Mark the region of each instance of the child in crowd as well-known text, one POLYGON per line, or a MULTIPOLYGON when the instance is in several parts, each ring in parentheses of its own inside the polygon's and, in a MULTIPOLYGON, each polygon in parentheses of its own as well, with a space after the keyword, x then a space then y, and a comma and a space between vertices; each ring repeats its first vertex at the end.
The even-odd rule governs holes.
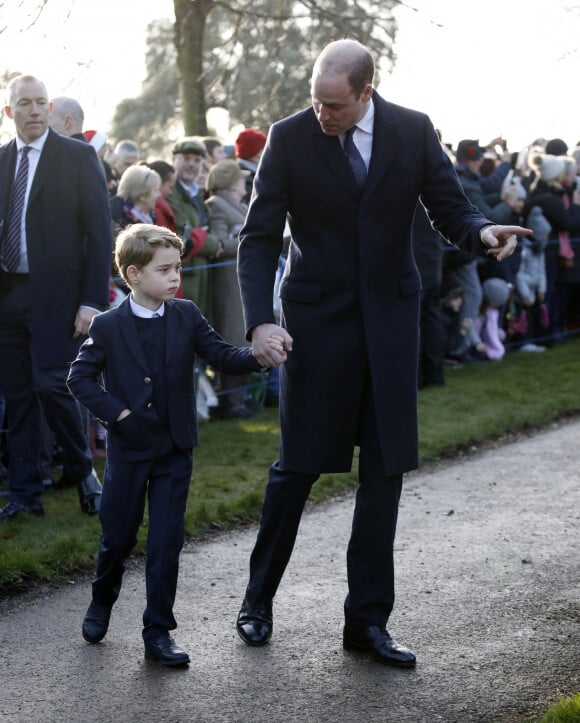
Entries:
MULTIPOLYGON (((544 302, 547 286, 547 282, 545 258, 545 250, 551 230, 551 226, 539 206, 532 206, 528 214, 526 225, 534 231, 532 237, 523 239, 520 266, 515 279, 519 300, 523 306, 518 317, 518 330, 523 339, 536 338, 548 330, 549 324, 548 311, 544 302)), ((527 341, 520 346, 520 351, 527 352, 535 352, 544 351, 546 347, 527 341)))
POLYGON ((492 277, 485 280, 482 285, 483 297, 482 312, 478 320, 482 340, 485 345, 485 351, 488 359, 496 361, 502 359, 505 354, 505 347, 503 343, 506 334, 503 328, 501 310, 506 304, 510 295, 510 287, 504 279, 497 277, 492 277))
POLYGON ((465 293, 463 287, 455 286, 444 290, 440 300, 442 328, 444 339, 444 362, 448 364, 456 364, 465 359, 468 350, 468 346, 465 337, 471 325, 471 320, 461 321, 460 313, 464 300, 465 293))
MULTIPOLYGON (((99 643, 107 632, 111 611, 120 593, 125 561, 136 542, 147 496, 149 514, 146 572, 146 608, 143 616, 145 657, 167 666, 188 665, 189 655, 177 646, 168 633, 177 627, 173 613, 177 582, 179 554, 184 540, 184 518, 192 469, 192 448, 198 444, 193 371, 196 353, 215 369, 234 375, 262 370, 249 348, 236 348, 224 342, 192 301, 173 298, 179 286, 183 241, 170 230, 150 224, 135 224, 122 231, 117 239, 115 257, 117 267, 132 293, 117 307, 94 317, 88 336, 71 368, 67 383, 72 393, 108 430, 107 455, 100 515, 102 531, 91 600, 81 629, 87 642, 99 643)), ((281 349, 280 338, 270 338, 271 347, 281 349)))

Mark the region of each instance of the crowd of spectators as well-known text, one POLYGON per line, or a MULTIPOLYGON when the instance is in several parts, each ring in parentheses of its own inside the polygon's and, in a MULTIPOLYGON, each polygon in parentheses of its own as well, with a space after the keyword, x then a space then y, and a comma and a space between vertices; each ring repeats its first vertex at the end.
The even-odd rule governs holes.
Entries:
MULTIPOLYGON (((467 198, 493 222, 528 226, 534 233, 530 239, 520 239, 517 253, 503 264, 475 259, 449 245, 432 227, 426 211, 418 204, 413 232, 414 250, 423 285, 421 316, 421 352, 418 386, 444 385, 446 366, 500 360, 509 348, 526 353, 543 351, 580 325, 580 255, 574 248, 580 233, 580 200, 579 181, 580 143, 571 153, 562 139, 538 139, 522 150, 510 151, 501 137, 483 145, 472 139, 461 140, 455 148, 442 146, 452 158, 467 198)), ((153 215, 156 222, 182 234, 187 243, 181 294, 197 302, 223 335, 237 345, 246 343, 235 275, 237 235, 250 199, 253 179, 267 137, 261 130, 246 128, 239 133, 233 146, 224 146, 216 137, 185 138, 174 146, 172 164, 158 159, 146 165, 159 173, 166 190, 157 199, 153 215)), ((205 391, 198 399, 202 418, 250 417, 255 406, 255 398, 237 384, 231 392, 228 380, 206 377, 206 370, 195 371, 205 391)), ((276 373, 266 392, 269 405, 277 402, 276 373)), ((285 255, 280 259, 280 276, 284 269, 285 255)))
MULTIPOLYGON (((531 239, 520 239, 517 252, 504 263, 476 259, 452 247, 434 230, 424 208, 418 203, 413 231, 415 257, 422 281, 421 352, 418 374, 418 388, 444 385, 446 367, 501 360, 508 348, 524 352, 542 352, 580 325, 580 209, 580 142, 571 152, 562 139, 537 139, 525 148, 512 153, 500 137, 484 145, 473 139, 460 140, 456 148, 441 146, 452 158, 467 198, 494 223, 526 226, 534 230, 531 239)), ((237 237, 250 201, 253 180, 267 137, 261 129, 245 128, 230 147, 215 137, 184 137, 173 146, 171 158, 143 160, 138 144, 126 138, 111 146, 105 134, 92 130, 82 132, 82 113, 73 99, 57 98, 53 107, 52 128, 92 145, 100 159, 109 195, 113 235, 132 223, 155 223, 175 231, 184 240, 182 282, 177 296, 193 300, 225 339, 235 345, 247 345, 236 273, 237 237)), ((267 383, 221 375, 200 365, 195 368, 199 419, 249 418, 262 404, 277 405, 278 375, 274 369, 267 383)), ((93 420, 89 433, 93 456, 104 456, 105 431, 93 420)), ((112 266, 110 302, 116 306, 129 292, 112 266)), ((285 253, 279 263, 279 278, 284 271, 285 253)))
POLYGON ((423 285, 421 317, 421 354, 418 387, 443 385, 446 366, 501 360, 509 348, 523 353, 542 352, 580 327, 580 247, 575 247, 580 238, 580 142, 572 152, 562 139, 537 139, 527 147, 516 152, 509 152, 503 139, 497 138, 484 145, 473 139, 462 139, 454 150, 445 149, 452 155, 458 176, 469 199, 489 220, 499 224, 515 224, 533 229, 532 237, 519 239, 517 252, 501 264, 474 258, 448 245, 433 229, 423 208, 417 207, 413 235, 414 250, 423 285))

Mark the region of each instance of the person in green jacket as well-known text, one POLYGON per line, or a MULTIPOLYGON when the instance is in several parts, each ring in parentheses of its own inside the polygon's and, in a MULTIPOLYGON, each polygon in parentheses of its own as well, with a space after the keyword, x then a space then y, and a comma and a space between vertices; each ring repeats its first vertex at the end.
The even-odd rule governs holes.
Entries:
POLYGON ((221 247, 219 239, 208 231, 208 213, 203 198, 203 189, 198 186, 196 181, 203 159, 208 155, 203 143, 194 138, 186 137, 177 143, 173 149, 173 165, 176 171, 177 181, 167 200, 175 216, 177 233, 183 238, 185 250, 182 260, 182 293, 184 298, 194 301, 206 317, 211 318, 211 312, 208 264, 215 258, 221 247))

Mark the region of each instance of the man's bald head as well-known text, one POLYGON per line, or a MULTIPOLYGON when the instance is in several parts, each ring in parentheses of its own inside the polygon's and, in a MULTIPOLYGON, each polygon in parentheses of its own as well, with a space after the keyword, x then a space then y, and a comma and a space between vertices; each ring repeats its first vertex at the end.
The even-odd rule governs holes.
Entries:
POLYGON ((358 41, 346 39, 341 39, 330 43, 322 50, 314 64, 312 76, 313 83, 318 76, 337 75, 346 75, 354 95, 359 96, 368 84, 372 85, 374 74, 374 62, 370 51, 358 41))
POLYGON ((52 102, 53 106, 49 124, 52 129, 62 135, 69 137, 83 132, 84 113, 82 108, 78 101, 72 98, 64 96, 53 98, 52 102))

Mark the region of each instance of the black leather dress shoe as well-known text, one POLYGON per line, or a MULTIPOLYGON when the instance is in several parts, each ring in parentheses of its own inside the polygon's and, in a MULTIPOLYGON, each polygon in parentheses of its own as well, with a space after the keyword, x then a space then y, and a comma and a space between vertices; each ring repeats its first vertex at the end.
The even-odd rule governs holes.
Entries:
POLYGON ((251 595, 247 594, 244 599, 237 619, 236 628, 241 639, 250 646, 262 646, 268 643, 272 634, 273 625, 272 604, 272 600, 260 601, 254 600, 251 595))
POLYGON ((100 642, 105 636, 108 629, 112 606, 92 601, 88 608, 83 621, 82 630, 83 637, 87 642, 94 643, 100 642))
POLYGON ((77 489, 81 508, 84 513, 89 515, 93 515, 99 513, 102 492, 102 488, 94 468, 89 475, 77 483, 77 489))
POLYGON ((170 667, 184 666, 190 664, 190 659, 188 654, 177 646, 172 638, 168 635, 162 635, 156 641, 149 643, 145 643, 145 658, 149 660, 154 660, 159 662, 163 665, 170 667))
POLYGON ((354 627, 345 626, 343 633, 343 647, 348 650, 362 652, 370 652, 375 660, 384 664, 399 667, 414 667, 416 663, 416 656, 408 649, 398 644, 382 626, 354 627))
POLYGON ((9 503, 0 509, 0 521, 12 519, 21 513, 27 513, 36 517, 42 517, 44 514, 44 509, 41 503, 28 505, 12 502, 9 503))

